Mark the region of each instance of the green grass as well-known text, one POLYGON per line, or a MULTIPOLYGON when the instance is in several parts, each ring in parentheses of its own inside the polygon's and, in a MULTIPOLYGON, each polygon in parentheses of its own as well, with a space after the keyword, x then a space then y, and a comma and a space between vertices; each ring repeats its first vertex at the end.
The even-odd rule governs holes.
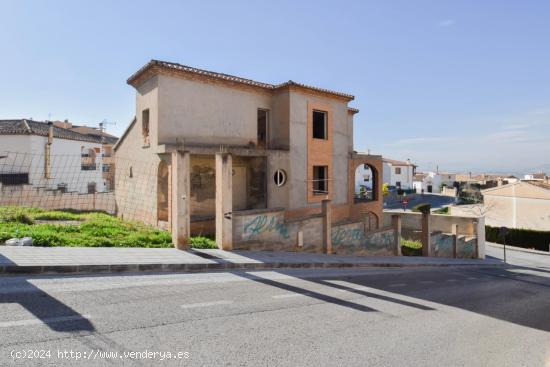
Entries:
MULTIPOLYGON (((0 244, 11 238, 32 237, 34 245, 50 247, 61 246, 86 247, 152 247, 156 248, 163 247, 169 248, 173 247, 170 233, 139 222, 125 221, 105 213, 97 212, 81 212, 61 210, 44 210, 36 208, 10 207, 0 207, 0 244), (39 220, 64 221, 78 221, 78 224, 35 223, 39 220)), ((201 236, 191 238, 191 247, 200 248, 217 248, 213 240, 201 236)))

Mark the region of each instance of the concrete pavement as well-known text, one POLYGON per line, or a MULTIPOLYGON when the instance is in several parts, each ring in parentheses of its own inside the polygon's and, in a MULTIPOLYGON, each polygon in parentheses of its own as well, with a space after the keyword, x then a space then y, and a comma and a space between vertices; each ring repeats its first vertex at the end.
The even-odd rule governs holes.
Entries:
POLYGON ((0 247, 0 273, 8 274, 77 273, 158 271, 188 271, 231 270, 246 269, 250 270, 288 268, 335 268, 358 267, 390 267, 449 266, 493 266, 501 263, 494 260, 451 259, 443 258, 407 257, 354 256, 331 255, 291 252, 246 251, 199 250, 182 251, 175 249, 125 248, 37 247, 5 247, 0 247))
POLYGON ((217 273, 83 276, 0 276, 0 365, 43 365, 52 366, 97 365, 280 366, 546 366, 550 361, 550 284, 549 273, 533 269, 531 273, 517 272, 515 268, 467 268, 338 269, 283 269, 276 271, 242 271, 217 273), (50 352, 32 360, 22 357, 22 353, 29 350, 50 352), (161 353, 180 354, 181 358, 161 360, 161 353))

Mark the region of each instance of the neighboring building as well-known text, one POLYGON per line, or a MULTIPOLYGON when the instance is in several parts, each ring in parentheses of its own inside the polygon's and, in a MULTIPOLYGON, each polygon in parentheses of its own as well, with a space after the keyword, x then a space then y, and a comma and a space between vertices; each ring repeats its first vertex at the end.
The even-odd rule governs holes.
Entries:
POLYGON ((118 138, 115 136, 105 132, 102 127, 102 123, 100 123, 100 128, 91 127, 83 125, 75 125, 67 120, 62 121, 53 121, 54 126, 60 127, 66 129, 85 135, 89 136, 100 141, 102 145, 101 156, 101 166, 102 176, 105 181, 105 189, 109 191, 114 190, 114 186, 115 180, 114 176, 115 170, 114 165, 115 163, 113 149, 114 144, 117 142, 118 138))
POLYGON ((470 173, 466 175, 456 174, 456 180, 460 185, 462 190, 475 190, 479 191, 485 189, 505 185, 510 183, 514 183, 519 181, 519 179, 513 175, 491 174, 487 174, 485 173, 477 175, 473 175, 470 173))
POLYGON ((136 116, 114 148, 117 161, 115 194, 120 215, 171 229, 176 246, 185 246, 188 236, 200 228, 203 233, 216 231, 217 243, 224 248, 232 248, 233 232, 232 221, 241 211, 252 210, 260 211, 284 209, 286 218, 318 214, 324 198, 331 200, 334 221, 373 216, 375 229, 381 224, 382 208, 380 177, 382 170, 381 156, 356 154, 353 149, 353 115, 359 111, 348 106, 353 96, 290 81, 275 85, 171 63, 153 60, 129 78, 128 83, 136 89, 136 116), (361 196, 354 189, 355 168, 368 164, 373 173, 371 192, 361 196), (156 180, 147 181, 151 166, 157 174, 156 180))
POLYGON ((383 158, 383 183, 387 183, 390 187, 394 187, 403 189, 407 190, 413 188, 414 175, 416 174, 416 166, 408 159, 405 161, 400 161, 387 158, 383 158))
POLYGON ((452 173, 436 172, 428 172, 424 173, 417 173, 414 177, 413 186, 417 193, 441 193, 441 188, 443 185, 449 187, 454 187, 456 180, 456 174, 452 173))
POLYGON ((532 181, 522 181, 493 188, 482 191, 484 202, 482 210, 485 216, 487 225, 498 227, 523 228, 528 229, 550 231, 550 185, 544 183, 532 181))
POLYGON ((111 145, 116 142, 116 137, 100 137, 81 133, 56 126, 52 123, 42 122, 25 119, 17 120, 0 120, 0 183, 5 186, 22 185, 31 185, 48 189, 67 191, 74 191, 82 193, 108 191, 108 184, 102 173, 103 160, 102 156, 105 152, 103 146, 107 143, 111 145))
POLYGON ((547 180, 547 177, 545 173, 541 172, 537 173, 525 174, 524 176, 524 180, 531 181, 543 181, 547 180))

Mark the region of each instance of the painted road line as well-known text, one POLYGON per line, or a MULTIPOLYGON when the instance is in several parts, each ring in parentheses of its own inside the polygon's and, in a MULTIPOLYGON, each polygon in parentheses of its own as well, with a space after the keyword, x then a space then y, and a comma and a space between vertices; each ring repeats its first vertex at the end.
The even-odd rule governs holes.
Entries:
POLYGON ((456 282, 459 280, 455 279, 448 279, 445 281, 450 282, 456 282))
POLYGON ((23 320, 9 321, 0 322, 0 328, 4 328, 20 326, 25 326, 43 324, 50 324, 62 322, 75 321, 87 320, 91 318, 90 315, 74 315, 72 316, 68 316, 47 318, 41 319, 36 318, 23 320))
POLYGON ((436 282, 432 280, 424 280, 426 281, 421 281, 418 283, 423 284, 432 284, 436 282))
POLYGON ((219 300, 221 301, 217 301, 205 302, 197 303, 185 304, 181 306, 182 308, 186 309, 199 308, 212 306, 233 304, 233 301, 227 300, 219 300))

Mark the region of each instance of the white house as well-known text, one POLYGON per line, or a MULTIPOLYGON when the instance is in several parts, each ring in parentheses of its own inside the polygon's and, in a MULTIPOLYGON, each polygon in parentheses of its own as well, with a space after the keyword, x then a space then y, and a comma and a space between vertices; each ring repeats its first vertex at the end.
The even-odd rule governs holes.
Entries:
POLYGON ((383 158, 383 183, 399 188, 404 189, 413 189, 413 181, 415 173, 416 167, 410 160, 404 161, 395 160, 387 158, 383 158))
POLYGON ((441 186, 444 185, 448 187, 452 187, 456 180, 456 174, 452 173, 432 172, 428 172, 424 173, 417 173, 414 177, 413 186, 417 193, 441 193, 441 186))
POLYGON ((103 156, 109 156, 108 146, 116 142, 117 138, 90 135, 59 127, 51 123, 22 119, 18 120, 0 120, 0 184, 5 186, 26 184, 49 189, 57 189, 65 191, 74 191, 82 193, 108 191, 108 186, 103 161, 103 156))

